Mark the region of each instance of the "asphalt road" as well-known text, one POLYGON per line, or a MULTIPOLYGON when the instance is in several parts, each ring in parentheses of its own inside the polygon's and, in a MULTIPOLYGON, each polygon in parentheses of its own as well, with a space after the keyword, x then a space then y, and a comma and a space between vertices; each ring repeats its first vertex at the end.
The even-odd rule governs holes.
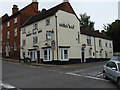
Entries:
POLYGON ((25 65, 17 64, 4 61, 3 60, 2 67, 2 72, 3 78, 2 83, 13 86, 19 88, 117 88, 115 84, 115 83, 112 82, 108 80, 103 79, 102 74, 102 68, 105 63, 106 62, 96 63, 85 64, 71 65, 66 65, 55 67, 50 67, 38 66, 40 67, 25 65))

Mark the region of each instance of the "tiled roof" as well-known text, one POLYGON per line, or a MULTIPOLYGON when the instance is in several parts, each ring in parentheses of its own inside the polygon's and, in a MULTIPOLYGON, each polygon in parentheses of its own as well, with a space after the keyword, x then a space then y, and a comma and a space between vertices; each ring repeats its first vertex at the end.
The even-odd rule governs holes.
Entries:
POLYGON ((30 18, 32 19, 30 19, 20 27, 23 27, 29 25, 33 23, 44 19, 50 16, 56 15, 55 14, 58 10, 62 10, 67 12, 75 14, 77 18, 78 18, 74 11, 69 2, 64 2, 52 8, 42 12, 42 11, 38 14, 32 17, 30 18), (69 6, 71 9, 71 11, 68 10, 65 8, 69 6))
POLYGON ((80 30, 81 34, 83 34, 96 37, 105 39, 112 40, 111 38, 106 35, 108 34, 102 33, 101 33, 97 30, 92 30, 85 28, 81 28, 80 30))

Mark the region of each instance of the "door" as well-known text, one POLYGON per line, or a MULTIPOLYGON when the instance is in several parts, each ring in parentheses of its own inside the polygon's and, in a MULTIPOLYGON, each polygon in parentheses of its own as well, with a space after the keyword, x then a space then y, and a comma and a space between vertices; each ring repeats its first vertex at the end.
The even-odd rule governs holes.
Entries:
POLYGON ((37 51, 37 58, 39 64, 40 61, 40 51, 37 51))
POLYGON ((81 62, 86 62, 85 55, 85 50, 86 49, 82 48, 81 57, 81 62))

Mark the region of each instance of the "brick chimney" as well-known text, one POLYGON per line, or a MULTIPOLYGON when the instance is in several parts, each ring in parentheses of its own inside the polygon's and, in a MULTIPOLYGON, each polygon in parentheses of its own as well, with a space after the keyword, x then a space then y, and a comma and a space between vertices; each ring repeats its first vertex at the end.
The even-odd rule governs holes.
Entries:
POLYGON ((37 0, 32 0, 32 6, 37 13, 38 11, 38 4, 37 0))
POLYGON ((14 13, 18 12, 19 9, 17 5, 13 5, 12 12, 13 15, 14 13))
POLYGON ((69 0, 63 0, 63 2, 69 2, 69 0))

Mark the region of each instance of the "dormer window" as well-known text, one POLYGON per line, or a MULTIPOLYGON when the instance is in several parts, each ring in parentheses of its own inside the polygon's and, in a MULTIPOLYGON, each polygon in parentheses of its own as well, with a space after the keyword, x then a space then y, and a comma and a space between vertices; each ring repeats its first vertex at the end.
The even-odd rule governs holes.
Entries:
POLYGON ((10 22, 7 22, 7 27, 11 26, 10 25, 10 22))
POLYGON ((49 25, 50 25, 50 19, 46 19, 46 26, 49 25))

